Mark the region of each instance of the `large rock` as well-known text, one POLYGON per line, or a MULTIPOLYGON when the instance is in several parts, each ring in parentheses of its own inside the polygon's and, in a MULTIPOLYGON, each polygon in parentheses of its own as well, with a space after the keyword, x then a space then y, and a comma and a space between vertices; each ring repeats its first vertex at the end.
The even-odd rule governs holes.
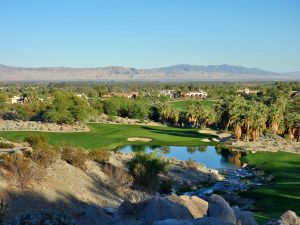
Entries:
POLYGON ((224 222, 233 223, 231 224, 236 224, 236 217, 233 210, 229 205, 221 196, 214 194, 210 197, 209 201, 208 212, 208 216, 216 218, 224 222))
POLYGON ((296 213, 290 210, 289 210, 283 214, 278 220, 272 221, 270 221, 266 224, 269 225, 300 225, 300 217, 297 216, 296 213))
POLYGON ((222 221, 216 218, 210 217, 206 217, 204 218, 196 219, 192 221, 192 224, 195 225, 235 225, 232 223, 230 223, 222 221))
POLYGON ((252 213, 248 211, 242 211, 237 207, 233 207, 234 213, 236 217, 237 221, 236 222, 237 225, 258 225, 254 218, 253 217, 252 213))
POLYGON ((167 220, 162 220, 154 222, 153 225, 192 225, 194 224, 190 221, 186 220, 183 220, 179 221, 181 220, 171 219, 165 219, 167 220))
POLYGON ((154 222, 153 225, 234 225, 234 224, 221 221, 218 219, 210 217, 204 217, 206 218, 202 218, 190 220, 183 220, 169 219, 157 221, 154 222))
POLYGON ((127 200, 125 200, 120 206, 118 210, 118 214, 121 215, 133 215, 139 217, 144 209, 145 209, 149 202, 148 200, 136 203, 133 203, 127 200))
POLYGON ((202 217, 207 215, 208 207, 208 202, 196 196, 191 196, 191 197, 184 195, 180 196, 181 197, 179 198, 183 200, 178 203, 180 203, 187 207, 194 219, 195 218, 202 218, 202 217))
POLYGON ((143 211, 141 215, 143 220, 144 220, 144 224, 151 224, 155 221, 167 219, 188 220, 193 218, 190 212, 187 207, 182 204, 182 199, 180 198, 176 195, 172 195, 167 197, 159 198, 157 197, 150 200, 146 207, 143 211))

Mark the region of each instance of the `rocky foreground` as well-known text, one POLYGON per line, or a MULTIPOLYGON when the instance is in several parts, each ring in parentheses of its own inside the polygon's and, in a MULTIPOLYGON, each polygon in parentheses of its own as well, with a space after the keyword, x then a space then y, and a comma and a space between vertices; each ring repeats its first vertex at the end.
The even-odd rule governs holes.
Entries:
MULTIPOLYGON (((226 175, 221 174, 216 171, 197 164, 192 164, 174 159, 168 159, 170 164, 168 172, 160 177, 160 182, 171 179, 175 181, 170 194, 161 194, 157 192, 147 192, 132 185, 126 186, 128 176, 119 176, 111 171, 118 170, 125 171, 128 160, 132 159, 134 154, 114 153, 104 165, 100 163, 90 160, 85 161, 87 169, 83 170, 70 164, 60 158, 46 169, 43 179, 32 182, 28 187, 21 189, 15 185, 13 180, 7 181, 3 175, 3 168, 0 168, 0 220, 2 216, 5 224, 30 224, 95 225, 195 225, 257 225, 248 207, 242 207, 250 202, 232 200, 239 196, 233 195, 235 189, 230 192, 228 188, 246 189, 242 182, 237 182, 232 186, 237 177, 245 179, 248 175, 241 169, 226 175), (203 189, 208 184, 226 188, 224 198, 216 194, 200 196, 197 190, 203 189), (188 186, 192 192, 180 195, 178 190, 188 186), (42 223, 35 223, 42 217, 48 218, 42 223), (64 221, 57 223, 48 221, 64 221), (17 223, 21 220, 27 223, 17 223)), ((287 211, 279 220, 269 221, 268 225, 300 225, 300 218, 293 212, 287 211)), ((33 150, 24 143, 12 143, 1 139, 2 142, 13 144, 15 146, 8 149, 0 149, 0 154, 21 154, 33 150)), ((253 171, 250 175, 260 172, 256 177, 263 177, 260 171, 253 171)))
MULTIPOLYGON (((166 197, 155 197, 145 202, 135 203, 131 203, 126 201, 122 203, 117 212, 112 212, 112 219, 105 224, 111 225, 159 225, 256 225, 257 223, 253 217, 252 213, 248 211, 243 211, 236 207, 232 207, 220 196, 215 194, 211 195, 208 201, 206 201, 196 196, 189 197, 184 195, 180 196, 174 194, 166 197)), ((266 224, 270 225, 300 225, 300 219, 293 211, 288 211, 282 215, 280 219, 271 221, 266 224)))

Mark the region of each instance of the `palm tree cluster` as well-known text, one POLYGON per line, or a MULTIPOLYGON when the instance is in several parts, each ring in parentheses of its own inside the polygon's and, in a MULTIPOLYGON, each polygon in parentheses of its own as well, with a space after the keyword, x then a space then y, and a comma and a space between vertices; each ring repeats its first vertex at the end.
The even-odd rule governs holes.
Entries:
POLYGON ((300 116, 299 112, 290 112, 287 108, 287 98, 283 97, 279 97, 272 101, 267 101, 247 100, 240 96, 234 96, 222 102, 217 108, 218 114, 220 115, 219 120, 220 125, 227 129, 232 129, 235 135, 236 140, 240 140, 244 137, 247 142, 251 139, 255 141, 261 136, 264 131, 268 131, 274 134, 279 134, 281 135, 288 134, 291 140, 295 139, 299 141, 300 129, 300 116))
POLYGON ((196 127, 204 128, 208 126, 212 126, 227 130, 232 130, 237 141, 243 140, 250 141, 250 140, 255 141, 264 133, 268 133, 282 135, 287 135, 289 139, 299 141, 300 131, 300 113, 296 110, 290 110, 287 106, 288 101, 287 97, 278 95, 274 98, 252 98, 248 99, 242 96, 230 96, 222 100, 222 102, 213 107, 207 106, 201 103, 201 101, 191 101, 187 106, 186 110, 180 110, 168 105, 161 106, 160 114, 160 118, 162 122, 173 126, 196 127))
POLYGON ((177 109, 174 108, 169 105, 162 107, 160 114, 161 120, 162 122, 170 124, 174 126, 200 127, 204 128, 204 127, 212 125, 212 124, 217 122, 217 116, 216 111, 212 108, 195 101, 196 102, 191 102, 187 105, 187 109, 184 111, 177 109))

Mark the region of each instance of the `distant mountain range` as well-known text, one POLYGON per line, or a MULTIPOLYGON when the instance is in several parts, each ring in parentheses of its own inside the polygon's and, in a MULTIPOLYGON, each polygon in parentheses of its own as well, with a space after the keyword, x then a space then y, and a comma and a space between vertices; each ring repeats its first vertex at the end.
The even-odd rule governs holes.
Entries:
POLYGON ((0 65, 0 81, 4 82, 13 81, 96 81, 108 81, 112 80, 119 81, 191 81, 195 80, 202 81, 262 81, 287 80, 300 80, 300 72, 281 73, 277 73, 256 68, 248 68, 239 66, 227 65, 210 65, 206 66, 200 65, 195 65, 181 64, 167 67, 148 69, 139 69, 116 66, 107 67, 87 68, 52 67, 29 68, 0 65))

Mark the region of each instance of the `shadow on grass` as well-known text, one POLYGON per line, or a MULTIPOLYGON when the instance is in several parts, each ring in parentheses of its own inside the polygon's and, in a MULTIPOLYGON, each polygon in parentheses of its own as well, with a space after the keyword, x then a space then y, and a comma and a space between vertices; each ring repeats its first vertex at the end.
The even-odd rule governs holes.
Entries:
POLYGON ((198 138, 211 138, 216 137, 216 136, 208 134, 204 134, 200 133, 199 132, 195 130, 195 131, 188 130, 184 128, 179 129, 175 130, 171 129, 159 129, 154 127, 150 127, 144 126, 141 128, 157 134, 164 134, 172 136, 181 137, 198 138))

